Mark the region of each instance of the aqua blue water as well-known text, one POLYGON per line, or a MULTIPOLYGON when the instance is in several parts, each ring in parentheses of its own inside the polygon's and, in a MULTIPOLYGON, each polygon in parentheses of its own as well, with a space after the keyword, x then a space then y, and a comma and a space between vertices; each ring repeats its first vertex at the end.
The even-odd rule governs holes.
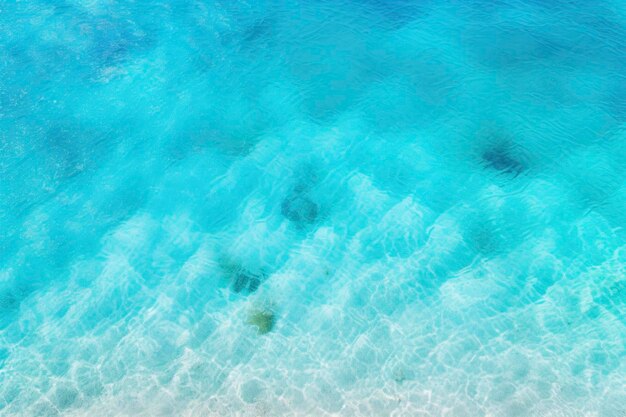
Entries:
POLYGON ((436 1, 380 0, 227 1, 7 0, 0 3, 0 416, 481 416, 626 417, 626 1, 436 1))

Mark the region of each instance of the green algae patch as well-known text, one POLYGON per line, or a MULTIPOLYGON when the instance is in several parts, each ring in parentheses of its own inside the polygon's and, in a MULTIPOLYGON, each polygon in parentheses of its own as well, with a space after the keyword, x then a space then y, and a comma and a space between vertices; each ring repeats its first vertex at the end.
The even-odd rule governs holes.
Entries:
POLYGON ((258 334, 263 335, 271 332, 274 327, 276 320, 275 313, 268 309, 257 309, 250 312, 247 322, 249 324, 257 327, 258 334))

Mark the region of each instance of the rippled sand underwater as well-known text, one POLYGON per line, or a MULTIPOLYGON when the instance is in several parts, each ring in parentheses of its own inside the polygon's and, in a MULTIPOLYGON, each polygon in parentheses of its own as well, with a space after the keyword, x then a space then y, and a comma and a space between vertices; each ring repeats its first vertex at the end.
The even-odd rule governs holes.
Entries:
POLYGON ((217 1, 13 0, 0 3, 0 416, 481 416, 626 417, 626 2, 530 1, 217 1))

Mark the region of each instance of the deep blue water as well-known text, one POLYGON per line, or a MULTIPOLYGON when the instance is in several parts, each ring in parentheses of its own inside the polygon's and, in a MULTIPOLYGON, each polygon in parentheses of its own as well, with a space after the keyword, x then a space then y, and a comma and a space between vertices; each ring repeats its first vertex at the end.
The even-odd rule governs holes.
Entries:
POLYGON ((225 1, 7 0, 0 4, 0 416, 479 416, 626 417, 626 3, 622 1, 424 1, 390 0, 225 1))

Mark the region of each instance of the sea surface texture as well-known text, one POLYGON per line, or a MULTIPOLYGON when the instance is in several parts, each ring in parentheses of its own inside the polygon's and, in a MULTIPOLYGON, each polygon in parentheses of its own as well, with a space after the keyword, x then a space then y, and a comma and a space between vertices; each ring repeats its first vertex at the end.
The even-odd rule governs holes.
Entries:
POLYGON ((626 417, 626 1, 232 0, 123 1, 119 0, 7 0, 0 2, 0 416, 167 416, 626 417))

